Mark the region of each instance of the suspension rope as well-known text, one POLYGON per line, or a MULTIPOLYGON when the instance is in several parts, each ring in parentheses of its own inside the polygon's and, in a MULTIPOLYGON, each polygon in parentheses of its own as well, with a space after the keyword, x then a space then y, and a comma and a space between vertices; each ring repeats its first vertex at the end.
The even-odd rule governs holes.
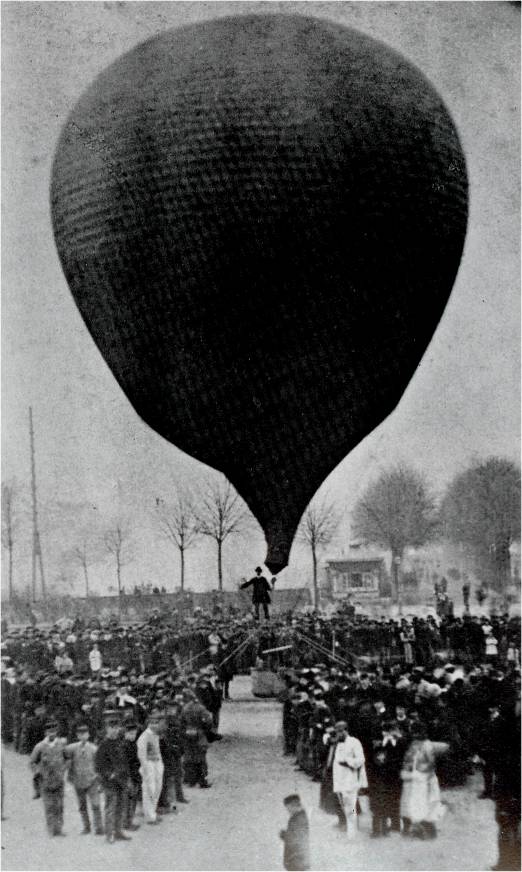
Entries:
POLYGON ((321 653, 347 666, 351 666, 352 664, 346 658, 332 652, 319 643, 313 640, 312 644, 314 644, 317 650, 321 653))
POLYGON ((253 638, 256 633, 256 630, 254 630, 249 633, 235 649, 223 660, 217 665, 220 667, 225 663, 232 657, 237 655, 240 651, 244 649, 253 638))
POLYGON ((206 654, 211 650, 209 646, 198 654, 194 655, 186 661, 180 663, 178 669, 182 669, 206 654))
POLYGON ((296 635, 309 644, 317 651, 333 660, 340 662, 347 666, 353 665, 343 658, 338 655, 333 654, 314 639, 306 635, 295 629, 294 631, 296 635))

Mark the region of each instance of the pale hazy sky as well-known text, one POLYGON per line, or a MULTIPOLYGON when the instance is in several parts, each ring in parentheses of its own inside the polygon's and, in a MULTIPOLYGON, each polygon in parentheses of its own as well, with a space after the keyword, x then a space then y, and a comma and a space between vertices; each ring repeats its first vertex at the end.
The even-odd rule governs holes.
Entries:
MULTIPOLYGON (((14 477, 26 484, 29 478, 28 405, 33 406, 37 441, 37 469, 42 503, 58 500, 93 503, 102 522, 117 513, 132 517, 138 529, 136 561, 127 569, 127 586, 141 580, 170 586, 178 580, 176 556, 155 534, 148 517, 156 494, 166 498, 174 483, 198 487, 209 470, 157 436, 137 416, 114 379, 83 324, 63 277, 52 237, 48 192, 52 158, 59 131, 76 100, 99 71, 132 46, 167 28, 226 15, 270 11, 314 15, 354 27, 389 44, 419 66, 441 93, 459 129, 470 176, 470 221, 463 259, 453 293, 436 334, 396 411, 333 471, 322 488, 347 511, 363 488, 384 466, 402 460, 424 470, 438 491, 473 458, 496 454, 519 461, 519 79, 519 9, 510 3, 250 2, 84 2, 2 3, 3 116, 3 308, 2 331, 3 385, 3 480, 14 477)), ((261 532, 226 547, 225 570, 230 588, 265 557, 261 532)), ((197 590, 214 584, 214 554, 207 544, 189 555, 187 582, 197 590)), ((295 547, 280 584, 296 584, 309 579, 309 564, 300 547, 295 547)), ((59 566, 60 541, 45 528, 42 542, 51 582, 59 566)), ((15 585, 30 579, 30 554, 25 547, 15 567, 15 585)), ((92 584, 100 590, 112 582, 108 568, 98 567, 92 584)), ((347 521, 341 526, 335 547, 341 547, 348 537, 347 521)))

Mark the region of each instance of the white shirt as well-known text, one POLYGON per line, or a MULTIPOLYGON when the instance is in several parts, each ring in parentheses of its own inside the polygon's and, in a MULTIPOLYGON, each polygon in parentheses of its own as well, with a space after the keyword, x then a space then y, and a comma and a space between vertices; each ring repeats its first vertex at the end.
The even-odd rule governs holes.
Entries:
POLYGON ((148 727, 140 735, 137 741, 137 753, 142 767, 146 768, 147 764, 154 763, 162 763, 159 741, 159 735, 148 727))
POLYGON ((496 655, 498 652, 498 643, 496 637, 490 634, 486 639, 486 655, 496 655))
POLYGON ((359 740, 354 737, 347 736, 345 740, 337 744, 333 762, 333 786, 334 792, 339 793, 351 792, 359 788, 367 786, 364 751, 359 740))
POLYGON ((89 659, 91 671, 96 672, 100 670, 102 666, 102 659, 100 651, 96 649, 92 649, 89 654, 89 659))

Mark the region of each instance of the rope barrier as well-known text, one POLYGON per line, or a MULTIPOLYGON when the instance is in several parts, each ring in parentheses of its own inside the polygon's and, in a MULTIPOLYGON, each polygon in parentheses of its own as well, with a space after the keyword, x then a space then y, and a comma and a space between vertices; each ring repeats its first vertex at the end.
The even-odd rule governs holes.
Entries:
POLYGON ((220 667, 225 663, 232 657, 238 655, 239 651, 245 648, 252 639, 256 631, 254 631, 249 633, 245 639, 239 644, 237 648, 232 651, 225 659, 218 664, 218 667, 220 667))
POLYGON ((198 659, 211 650, 209 646, 198 654, 193 656, 179 665, 178 669, 182 669, 186 666, 187 666, 194 661, 198 659))
POLYGON ((288 644, 290 645, 285 645, 273 648, 263 650, 261 653, 262 654, 274 653, 277 652, 290 649, 292 648, 292 645, 288 644))
POLYGON ((315 640, 296 630, 294 630, 297 636, 305 641, 313 647, 319 652, 333 660, 335 660, 347 666, 351 666, 351 663, 346 660, 338 655, 332 654, 329 650, 325 648, 319 643, 315 640))

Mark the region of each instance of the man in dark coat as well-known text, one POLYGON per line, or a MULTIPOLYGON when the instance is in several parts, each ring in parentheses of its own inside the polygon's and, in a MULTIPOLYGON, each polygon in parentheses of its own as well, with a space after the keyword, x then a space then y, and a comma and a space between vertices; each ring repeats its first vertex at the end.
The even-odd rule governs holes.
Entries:
POLYGON ((262 574, 262 569, 258 566, 255 570, 256 575, 240 586, 243 589, 252 586, 253 590, 252 595, 252 601, 254 606, 255 618, 257 621, 259 618, 259 608, 262 604, 265 618, 269 620, 269 611, 268 606, 271 602, 270 593, 274 586, 274 579, 272 583, 272 588, 267 580, 262 574))
POLYGON ((400 833, 400 798, 401 788, 400 773, 406 747, 406 742, 396 724, 392 722, 383 722, 381 736, 373 740, 367 762, 367 770, 370 800, 370 807, 372 814, 372 837, 387 836, 389 831, 388 826, 390 820, 390 829, 400 833))
POLYGON ((125 800, 130 778, 129 764, 123 741, 120 736, 120 718, 116 715, 107 715, 106 720, 106 737, 100 743, 95 756, 95 766, 100 778, 105 797, 105 832, 107 841, 112 843, 118 840, 127 840, 131 839, 122 832, 125 800))
POLYGON ((184 704, 181 716, 181 723, 184 732, 183 736, 185 783, 194 787, 197 782, 201 788, 207 788, 211 786, 207 780, 208 771, 206 760, 206 754, 208 746, 208 740, 207 735, 212 725, 212 716, 198 700, 193 692, 187 689, 183 693, 184 704))
POLYGON ((41 776, 41 791, 47 828, 50 836, 62 836, 64 807, 64 778, 67 765, 65 754, 65 740, 58 736, 58 724, 56 720, 49 719, 45 726, 46 737, 34 747, 30 759, 30 764, 33 772, 38 771, 41 776))
POLYGON ((494 779, 492 793, 495 804, 495 817, 498 827, 498 863, 492 868, 496 870, 521 870, 521 769, 520 746, 520 712, 517 708, 501 716, 502 731, 498 733, 500 742, 495 763, 494 779))
POLYGON ((493 706, 489 708, 489 715, 482 726, 482 731, 479 726, 476 731, 476 737, 479 756, 481 757, 484 762, 483 768, 484 786, 483 792, 479 796, 480 799, 493 798, 493 789, 497 757, 501 751, 505 726, 504 720, 500 714, 499 706, 493 706))
POLYGON ((175 810, 176 802, 183 803, 188 802, 183 793, 183 774, 182 757, 184 749, 184 731, 182 721, 182 707, 174 697, 166 701, 166 716, 163 731, 160 736, 160 748, 164 766, 164 770, 162 790, 158 803, 158 810, 175 810))
POLYGON ((300 797, 295 793, 284 798, 284 804, 290 814, 286 830, 280 831, 280 836, 284 843, 284 850, 283 865, 286 870, 310 870, 309 827, 306 813, 301 804, 300 797))
POLYGON ((130 719, 125 721, 123 726, 124 732, 124 738, 122 743, 127 760, 129 775, 124 799, 123 828, 126 830, 133 831, 138 829, 139 825, 134 822, 134 818, 137 802, 140 795, 141 786, 140 763, 137 752, 137 741, 138 726, 136 722, 130 719))

